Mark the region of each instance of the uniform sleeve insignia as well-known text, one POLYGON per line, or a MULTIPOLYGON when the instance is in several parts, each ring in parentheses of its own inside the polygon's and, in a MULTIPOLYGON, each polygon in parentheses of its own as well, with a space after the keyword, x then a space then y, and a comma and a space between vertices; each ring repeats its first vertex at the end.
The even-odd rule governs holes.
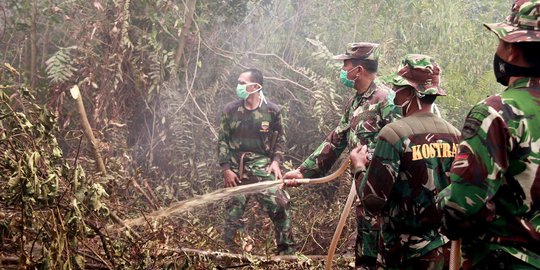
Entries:
POLYGON ((467 153, 461 153, 457 155, 456 156, 453 162, 452 167, 454 169, 464 169, 469 167, 469 163, 468 160, 469 154, 467 153))
POLYGON ((463 127, 462 134, 463 139, 466 140, 471 138, 475 136, 478 132, 482 124, 483 119, 485 119, 489 114, 488 110, 486 106, 480 106, 476 105, 478 106, 473 107, 466 119, 463 127))
POLYGON ((455 156, 455 160, 468 159, 468 154, 466 153, 461 153, 455 156))

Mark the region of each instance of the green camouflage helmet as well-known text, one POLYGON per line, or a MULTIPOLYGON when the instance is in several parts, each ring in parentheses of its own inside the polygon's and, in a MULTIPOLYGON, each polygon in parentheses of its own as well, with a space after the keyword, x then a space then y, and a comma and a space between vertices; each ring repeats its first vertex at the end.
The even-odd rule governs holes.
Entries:
POLYGON ((378 61, 379 55, 379 44, 375 43, 363 42, 357 43, 349 43, 347 46, 346 53, 334 56, 333 59, 340 60, 347 60, 351 59, 364 60, 378 61))
POLYGON ((532 1, 528 0, 515 0, 515 1, 512 7, 512 14, 507 18, 505 22, 499 23, 485 24, 483 25, 492 31, 501 39, 508 43, 527 42, 540 42, 540 21, 539 17, 540 13, 540 0, 536 0, 532 1))
POLYGON ((405 57, 399 67, 397 72, 394 76, 391 81, 393 85, 398 87, 405 86, 412 86, 420 95, 432 95, 445 96, 446 94, 444 90, 439 86, 440 82, 440 69, 438 65, 431 56, 416 54, 407 54, 405 57))

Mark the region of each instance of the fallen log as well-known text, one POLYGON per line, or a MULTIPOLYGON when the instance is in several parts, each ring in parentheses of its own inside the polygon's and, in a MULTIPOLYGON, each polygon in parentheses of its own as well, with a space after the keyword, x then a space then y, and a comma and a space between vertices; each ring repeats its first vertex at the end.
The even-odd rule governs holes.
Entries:
MULTIPOLYGON (((243 260, 249 261, 249 259, 255 259, 265 261, 293 261, 309 259, 314 260, 325 260, 327 255, 306 255, 302 254, 296 255, 274 255, 270 256, 254 255, 249 255, 233 253, 226 252, 210 251, 201 250, 189 248, 181 248, 179 249, 167 249, 167 250, 180 253, 195 254, 209 257, 218 259, 223 258, 227 258, 243 260)), ((347 258, 353 258, 352 256, 347 258)))
MULTIPOLYGON (((220 269, 224 269, 248 266, 256 263, 258 266, 265 265, 283 263, 292 264, 290 263, 296 264, 319 265, 326 262, 327 256, 325 255, 306 255, 302 254, 290 255, 276 255, 266 256, 247 254, 249 253, 241 254, 224 252, 200 250, 189 248, 181 248, 177 249, 165 249, 168 251, 184 254, 191 257, 196 256, 200 256, 205 257, 211 260, 215 263, 224 264, 220 269)), ((342 256, 341 259, 347 262, 348 264, 354 261, 354 256, 342 256)))

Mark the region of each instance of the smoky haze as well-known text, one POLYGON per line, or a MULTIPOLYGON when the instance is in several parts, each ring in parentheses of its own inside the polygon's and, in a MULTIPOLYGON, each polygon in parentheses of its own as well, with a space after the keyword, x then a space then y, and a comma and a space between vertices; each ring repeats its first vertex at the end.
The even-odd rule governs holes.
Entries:
MULTIPOLYGON (((36 98, 36 103, 45 107, 55 115, 58 126, 55 136, 63 152, 62 161, 74 167, 79 166, 86 172, 78 175, 80 191, 74 188, 72 178, 60 180, 58 192, 66 192, 65 200, 77 197, 82 202, 103 206, 125 219, 136 218, 174 203, 212 192, 224 186, 217 158, 217 141, 222 110, 227 103, 237 98, 234 91, 240 71, 249 68, 261 69, 264 76, 264 93, 267 99, 281 106, 287 141, 283 171, 296 168, 323 140, 326 134, 336 127, 347 101, 354 94, 339 82, 340 63, 331 57, 345 52, 346 44, 352 42, 373 42, 382 44, 378 75, 381 80, 396 71, 400 59, 408 52, 431 55, 442 68, 442 84, 449 96, 437 100, 443 117, 459 128, 472 104, 501 89, 492 76, 492 59, 497 40, 481 24, 502 21, 509 11, 511 1, 458 1, 426 0, 384 1, 320 0, 316 1, 286 0, 145 1, 141 0, 36 0, 14 1, 0 0, 0 48, 4 65, 1 76, 7 86, 1 90, 13 99, 13 109, 28 113, 28 103, 17 100, 23 96, 17 91, 24 85, 36 98), (79 85, 90 124, 96 137, 107 168, 107 175, 97 173, 89 141, 83 136, 78 110, 68 91, 75 84, 79 85), (104 195, 94 184, 103 186, 104 195)), ((330 240, 350 185, 350 179, 343 177, 338 181, 322 186, 291 190, 296 241, 304 254, 324 254, 330 240)), ((214 202, 170 219, 164 219, 135 228, 143 235, 148 235, 149 250, 166 242, 178 246, 215 250, 223 248, 220 236, 224 210, 222 202, 214 202)), ((270 222, 259 208, 251 207, 246 216, 254 217, 246 227, 255 240, 255 254, 266 254, 273 238, 269 233, 270 222)), ((99 225, 108 221, 99 209, 92 212, 92 221, 99 225)), ((116 240, 125 239, 125 250, 136 245, 124 235, 111 235, 116 240)), ((0 118, 0 131, 9 130, 7 121, 0 118)), ((350 223, 344 234, 351 239, 354 229, 350 223)), ((123 259, 136 265, 139 259, 134 256, 123 259)), ((11 250, 20 251, 25 248, 14 245, 11 250)), ((81 214, 81 221, 91 215, 81 214)), ((1 183, 7 185, 8 179, 4 177, 1 183)), ((341 246, 343 254, 348 245, 341 246)))
MULTIPOLYGON (((443 116, 459 127, 470 105, 501 88, 492 79, 491 65, 493 52, 489 48, 495 48, 496 42, 492 35, 485 30, 481 23, 503 20, 511 3, 509 1, 473 3, 465 1, 450 3, 443 1, 359 1, 259 1, 244 3, 237 1, 224 1, 209 3, 207 8, 217 8, 222 14, 207 15, 199 10, 196 16, 195 31, 191 33, 186 52, 187 70, 180 73, 178 97, 172 98, 169 102, 183 104, 180 117, 172 104, 171 108, 176 113, 167 119, 189 117, 195 120, 188 124, 205 136, 194 141, 195 149, 205 149, 202 160, 215 160, 215 133, 219 128, 220 113, 226 103, 235 99, 235 89, 237 77, 243 69, 254 67, 262 70, 265 77, 264 93, 268 99, 283 106, 289 151, 287 155, 296 167, 322 140, 327 132, 335 127, 346 102, 353 94, 340 84, 338 76, 341 63, 331 59, 332 55, 343 53, 347 43, 364 41, 381 43, 382 51, 379 67, 379 76, 383 79, 395 71, 402 56, 408 53, 418 53, 432 55, 443 69, 442 81, 450 96, 438 100, 443 116), (214 24, 207 21, 213 15, 214 24)), ((192 153, 195 158, 200 157, 201 153, 192 153)))

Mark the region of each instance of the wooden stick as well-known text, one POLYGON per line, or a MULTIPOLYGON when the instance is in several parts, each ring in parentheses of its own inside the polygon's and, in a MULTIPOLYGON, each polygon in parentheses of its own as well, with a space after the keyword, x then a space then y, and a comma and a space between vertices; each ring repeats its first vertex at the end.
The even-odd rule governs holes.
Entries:
POLYGON ((124 228, 126 228, 130 233, 133 236, 138 240, 142 240, 143 238, 121 219, 113 212, 111 210, 109 213, 109 217, 116 223, 124 228))
MULTIPOLYGON (((324 255, 303 255, 299 256, 295 255, 281 255, 271 256, 249 255, 249 257, 243 254, 238 254, 225 252, 209 251, 187 248, 181 248, 179 249, 164 249, 166 250, 175 252, 184 253, 196 254, 209 257, 218 259, 223 258, 237 259, 241 261, 246 261, 248 262, 253 259, 257 259, 263 261, 291 261, 302 260, 308 258, 314 260, 323 260, 327 257, 324 255)), ((347 259, 352 259, 352 257, 343 257, 347 259)))
POLYGON ((159 208, 150 197, 142 188, 138 183, 135 178, 136 177, 132 177, 130 181, 132 185, 148 202, 154 209, 154 210, 158 210, 159 208))
POLYGON ((78 113, 79 113, 81 124, 83 128, 83 131, 86 137, 90 142, 96 163, 97 168, 99 172, 106 176, 106 169, 98 147, 98 143, 93 134, 92 129, 89 123, 80 92, 78 85, 74 85, 70 90, 72 97, 76 100, 78 113))
POLYGON ((154 191, 150 186, 147 180, 145 179, 143 179, 143 184, 145 188, 148 192, 147 194, 149 194, 151 199, 154 201, 154 205, 158 208, 157 209, 161 208, 159 201, 154 191))
MULTIPOLYGON (((94 155, 96 163, 97 169, 101 172, 103 176, 107 175, 106 169, 103 160, 99 151, 97 140, 95 138, 91 127, 89 123, 80 92, 78 85, 74 85, 70 90, 71 95, 75 99, 77 103, 77 107, 85 136, 90 141, 94 155)), ((133 236, 139 240, 143 238, 127 225, 111 210, 109 213, 109 217, 115 222, 120 225, 128 229, 133 236)))
POLYGON ((336 229, 333 236, 328 252, 326 265, 325 269, 330 270, 332 267, 334 254, 340 237, 351 209, 353 201, 356 197, 355 184, 353 180, 351 187, 348 197, 341 215, 336 229))

